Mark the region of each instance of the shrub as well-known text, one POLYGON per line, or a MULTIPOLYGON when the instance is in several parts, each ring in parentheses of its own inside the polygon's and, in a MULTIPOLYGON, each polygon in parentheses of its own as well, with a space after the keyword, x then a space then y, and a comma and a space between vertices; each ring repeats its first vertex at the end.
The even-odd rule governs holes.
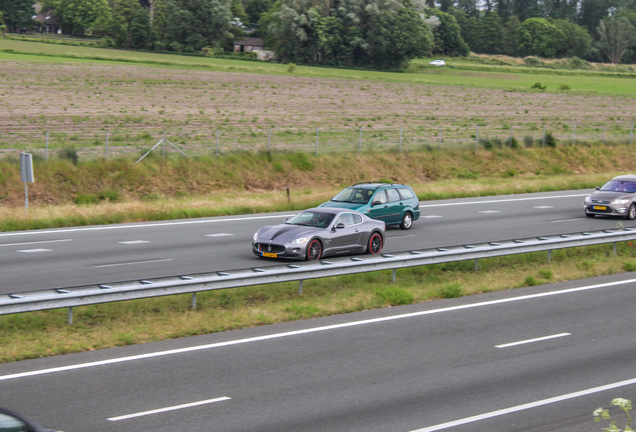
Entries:
POLYGON ((551 280, 553 276, 553 272, 549 270, 542 270, 538 272, 538 275, 543 278, 549 280, 551 280))
POLYGON ((551 132, 547 131, 545 134, 545 145, 548 147, 555 148, 557 143, 556 139, 555 138, 552 134, 551 132))
POLYGON ((293 63, 289 63, 287 68, 287 72, 289 73, 293 73, 296 67, 297 66, 293 63))
POLYGON ((636 271, 636 263, 632 262, 625 262, 623 266, 624 270, 627 272, 632 272, 636 271))
POLYGON ((565 84, 561 84, 560 86, 560 90, 562 91, 566 91, 571 89, 569 85, 565 84))
POLYGON ((69 161, 74 164, 72 165, 77 165, 77 164, 79 160, 79 156, 76 151, 75 147, 69 146, 70 147, 65 147, 61 148, 58 152, 58 156, 60 159, 64 159, 69 161))
POLYGON ((100 191, 98 195, 99 200, 106 200, 112 202, 119 201, 121 197, 117 191, 110 189, 105 189, 101 191, 100 191))
POLYGON ((312 162, 308 158, 306 153, 300 152, 297 152, 288 154, 288 159, 292 164, 296 168, 301 171, 305 171, 312 170, 314 167, 312 162))
POLYGON ((538 283, 536 279, 532 276, 527 276, 524 282, 524 286, 534 286, 538 285, 538 283))
POLYGON ((456 284, 450 284, 439 288, 437 292, 438 296, 445 298, 457 298, 463 296, 463 291, 460 284, 454 283, 456 284))
POLYGON ((547 88, 547 85, 543 84, 540 82, 536 82, 530 87, 534 89, 538 89, 543 90, 547 88))
POLYGON ((392 306, 395 306, 411 304, 415 301, 414 295, 411 293, 403 289, 390 287, 392 288, 379 289, 375 291, 376 296, 382 304, 388 304, 392 306))
POLYGON ((75 204, 78 205, 83 205, 94 204, 98 203, 98 200, 96 196, 89 194, 78 194, 75 199, 75 204))
POLYGON ((544 63, 539 59, 536 57, 532 56, 528 56, 524 58, 523 61, 526 66, 539 66, 544 63))
POLYGON ((511 137, 508 141, 510 148, 515 148, 513 149, 519 148, 519 144, 518 140, 514 137, 511 137))
POLYGON ((524 142, 524 146, 527 147, 532 147, 534 143, 534 138, 531 136, 524 136, 523 140, 524 142))

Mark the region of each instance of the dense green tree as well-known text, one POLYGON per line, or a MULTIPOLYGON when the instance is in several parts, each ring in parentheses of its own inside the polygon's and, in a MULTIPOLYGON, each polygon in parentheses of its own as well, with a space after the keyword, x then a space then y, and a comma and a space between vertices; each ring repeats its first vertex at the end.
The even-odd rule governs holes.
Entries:
POLYGON ((553 20, 552 24, 556 26, 558 30, 555 34, 556 57, 574 57, 585 58, 589 51, 591 46, 591 39, 589 34, 586 29, 568 20, 553 20))
POLYGON ((453 15, 434 9, 430 9, 425 12, 429 16, 436 16, 441 23, 433 29, 434 44, 433 53, 446 56, 466 56, 469 52, 469 48, 461 35, 461 30, 453 15))
POLYGON ((501 54, 503 51, 503 45, 504 31, 499 17, 496 11, 492 11, 487 13, 481 21, 482 35, 482 52, 492 54, 501 54))
POLYGON ((503 53, 510 56, 518 56, 517 41, 517 34, 521 24, 517 16, 512 14, 507 20, 503 29, 503 53))
POLYGON ((608 18, 601 20, 597 30, 599 36, 598 45, 600 50, 608 59, 613 64, 619 63, 626 54, 634 42, 634 28, 630 23, 628 19, 624 17, 618 18, 608 18))
POLYGON ((34 13, 34 7, 33 9, 34 2, 30 0, 2 0, 0 3, 0 13, 2 13, 4 23, 9 31, 17 31, 24 27, 28 28, 33 27, 34 23, 31 18, 34 13))
POLYGON ((248 16, 248 21, 250 25, 255 26, 257 25, 260 19, 262 14, 268 11, 273 5, 273 0, 248 0, 245 9, 248 16))
POLYGON ((104 28, 111 19, 111 12, 108 0, 49 0, 42 4, 44 9, 53 9, 56 16, 59 17, 61 24, 65 31, 76 34, 83 35, 87 30, 91 30, 97 27, 104 28))
POLYGON ((557 35, 558 29, 547 20, 543 18, 530 18, 522 23, 517 33, 518 51, 521 56, 537 56, 547 58, 553 58, 557 54, 555 42, 557 35))
POLYGON ((148 47, 151 35, 149 9, 140 5, 139 0, 115 0, 112 12, 112 19, 110 27, 110 32, 112 35, 116 46, 128 49, 143 49, 148 47))
POLYGON ((162 36, 162 45, 164 49, 183 52, 196 52, 205 47, 219 46, 228 38, 232 37, 229 32, 231 17, 229 0, 166 0, 162 12, 163 17, 160 24, 158 23, 159 32, 162 36))
POLYGON ((595 32, 599 25, 601 20, 609 15, 609 11, 616 8, 616 0, 580 0, 578 16, 578 24, 579 24, 587 28, 589 33, 595 32))

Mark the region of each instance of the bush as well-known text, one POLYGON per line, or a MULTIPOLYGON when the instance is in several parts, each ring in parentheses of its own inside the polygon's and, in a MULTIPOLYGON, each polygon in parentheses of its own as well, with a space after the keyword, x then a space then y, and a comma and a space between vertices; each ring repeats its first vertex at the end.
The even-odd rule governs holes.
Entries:
POLYGON ((120 200, 121 197, 117 191, 110 189, 106 189, 99 192, 98 197, 99 200, 106 200, 111 202, 115 202, 120 200))
POLYGON ((445 298, 457 298, 463 296, 463 291, 460 284, 454 283, 456 284, 450 284, 439 288, 437 292, 438 296, 445 298))
POLYGON ((636 271, 636 263, 632 262, 625 262, 623 266, 624 270, 627 272, 632 272, 636 271))
POLYGON ((528 56, 524 58, 523 61, 526 66, 539 66, 545 63, 536 57, 532 56, 528 56))
POLYGON ((566 91, 571 89, 569 85, 565 84, 561 84, 560 86, 560 90, 562 91, 566 91))
POLYGON ((519 148, 519 144, 518 140, 514 137, 511 137, 508 141, 509 146, 514 149, 519 148))
POLYGON ((375 293, 379 301, 383 304, 388 304, 392 306, 406 305, 411 304, 415 301, 414 295, 406 290, 398 288, 388 288, 384 289, 379 289, 375 291, 375 293))
POLYGON ((555 138, 551 133, 552 132, 547 131, 545 134, 545 145, 548 147, 555 148, 557 143, 556 139, 555 138))
POLYGON ((72 165, 77 165, 77 164, 79 160, 79 156, 76 151, 75 147, 63 147, 65 148, 61 148, 58 152, 58 156, 60 159, 64 159, 69 161, 74 164, 72 165))
POLYGON ((78 205, 85 205, 94 204, 98 203, 98 200, 96 196, 89 194, 78 194, 75 199, 75 204, 78 205))
POLYGON ((534 143, 534 138, 531 136, 524 136, 523 140, 524 142, 524 146, 530 148, 528 147, 532 147, 534 143))
POLYGON ((524 282, 524 286, 535 286, 539 284, 533 276, 527 276, 524 282))
POLYGON ((538 89, 543 90, 547 88, 547 85, 543 84, 540 82, 536 82, 530 87, 533 89, 538 89))
POLYGON ((296 67, 297 66, 293 63, 289 63, 287 68, 287 72, 289 73, 293 73, 296 67))

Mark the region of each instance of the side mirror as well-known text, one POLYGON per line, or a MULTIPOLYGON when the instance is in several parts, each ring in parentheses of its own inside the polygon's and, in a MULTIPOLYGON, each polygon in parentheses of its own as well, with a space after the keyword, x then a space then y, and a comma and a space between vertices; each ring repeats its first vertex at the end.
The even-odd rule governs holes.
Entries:
POLYGON ((339 223, 333 228, 336 229, 341 229, 345 228, 345 227, 344 223, 339 223))
POLYGON ((598 186, 594 189, 599 190, 600 190, 600 187, 598 186))
POLYGON ((382 203, 379 201, 374 201, 371 205, 374 206, 379 205, 382 203))
POLYGON ((285 223, 291 218, 285 218, 283 222, 285 223))

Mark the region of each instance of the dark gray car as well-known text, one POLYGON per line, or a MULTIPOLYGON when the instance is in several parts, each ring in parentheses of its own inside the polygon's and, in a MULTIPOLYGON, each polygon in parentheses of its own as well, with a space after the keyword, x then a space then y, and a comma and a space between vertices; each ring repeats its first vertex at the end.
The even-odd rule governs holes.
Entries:
POLYGON ((614 216, 620 216, 630 220, 636 219, 636 175, 622 175, 614 178, 601 187, 597 187, 595 192, 585 198, 584 203, 584 209, 586 217, 593 217, 597 215, 614 216))
POLYGON ((4 408, 0 408, 0 431, 5 432, 56 432, 53 430, 44 428, 23 416, 4 408))
POLYGON ((298 214, 279 225, 263 227, 254 234, 252 248, 254 254, 260 257, 273 258, 283 258, 314 261, 324 257, 345 254, 360 253, 379 254, 384 244, 386 233, 385 222, 372 219, 362 213, 352 210, 325 207, 309 209, 298 214))

